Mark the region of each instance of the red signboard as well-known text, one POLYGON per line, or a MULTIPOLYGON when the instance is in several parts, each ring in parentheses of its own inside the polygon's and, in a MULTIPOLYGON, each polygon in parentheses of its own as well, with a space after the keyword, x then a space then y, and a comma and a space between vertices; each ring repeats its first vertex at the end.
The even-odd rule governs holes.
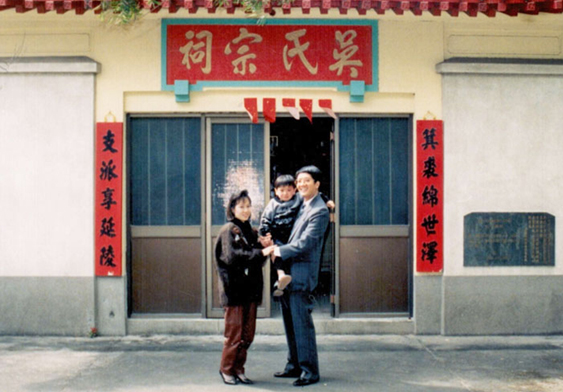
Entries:
POLYGON ((98 123, 96 130, 95 207, 95 276, 122 276, 122 183, 123 123, 98 123))
POLYGON ((377 36, 374 24, 273 24, 269 23, 264 26, 253 24, 199 24, 187 21, 184 25, 172 20, 163 26, 164 43, 165 85, 172 86, 177 81, 187 81, 191 84, 215 81, 239 82, 292 81, 337 82, 348 86, 351 81, 363 81, 366 86, 374 84, 374 67, 372 63, 377 36))
POLYGON ((443 161, 443 122, 439 120, 422 120, 417 122, 417 134, 416 138, 417 148, 417 238, 416 271, 423 273, 437 273, 443 271, 443 204, 444 200, 443 185, 444 166, 443 161))

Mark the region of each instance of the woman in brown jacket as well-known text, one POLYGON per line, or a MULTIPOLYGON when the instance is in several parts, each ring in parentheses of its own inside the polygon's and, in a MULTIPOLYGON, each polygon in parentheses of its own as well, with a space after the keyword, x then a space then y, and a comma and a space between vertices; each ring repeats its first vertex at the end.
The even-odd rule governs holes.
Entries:
POLYGON ((264 254, 256 231, 251 226, 249 221, 251 214, 251 201, 247 191, 244 190, 231 196, 227 210, 227 216, 228 222, 221 229, 215 245, 215 259, 219 280, 219 287, 221 303, 225 310, 224 318, 225 322, 225 339, 220 368, 220 374, 225 384, 235 385, 239 382, 246 384, 253 384, 251 380, 246 377, 244 367, 247 356, 247 351, 254 338, 256 323, 257 307, 262 302, 263 280, 262 268, 267 258, 264 254))

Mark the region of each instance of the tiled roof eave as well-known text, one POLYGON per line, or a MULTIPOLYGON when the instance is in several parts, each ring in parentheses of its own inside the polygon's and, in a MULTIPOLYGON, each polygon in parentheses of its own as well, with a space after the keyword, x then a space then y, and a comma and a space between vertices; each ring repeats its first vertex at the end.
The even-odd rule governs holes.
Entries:
MULTIPOLYGON (((426 13, 436 16, 446 13, 454 17, 463 14, 473 17, 482 14, 493 17, 498 13, 514 16, 520 14, 563 13, 563 0, 441 0, 437 1, 415 0, 295 0, 280 7, 271 7, 271 2, 264 0, 264 12, 280 12, 284 14, 289 14, 293 11, 300 11, 304 14, 309 14, 312 9, 318 8, 321 14, 325 14, 332 9, 338 9, 341 15, 346 15, 353 10, 362 16, 370 10, 374 10, 378 14, 392 13, 396 15, 402 15, 409 12, 415 15, 422 15, 426 13)), ((64 13, 71 11, 79 15, 89 12, 99 13, 100 0, 0 0, 0 11, 14 8, 17 13, 22 13, 34 10, 41 14, 49 12, 64 13)), ((159 12, 174 13, 182 8, 187 9, 190 13, 194 13, 201 8, 206 9, 210 13, 214 13, 216 9, 213 0, 163 0, 161 6, 151 9, 151 12, 159 12)), ((228 13, 233 13, 238 6, 231 1, 227 0, 224 5, 228 13)), ((139 0, 144 8, 150 8, 144 0, 139 0)))

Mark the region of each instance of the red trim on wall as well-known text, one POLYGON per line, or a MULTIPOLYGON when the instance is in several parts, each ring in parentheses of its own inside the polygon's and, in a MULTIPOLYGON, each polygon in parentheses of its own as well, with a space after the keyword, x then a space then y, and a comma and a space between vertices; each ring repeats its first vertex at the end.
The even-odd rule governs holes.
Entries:
POLYGON ((416 174, 417 184, 417 222, 416 271, 420 273, 438 273, 443 271, 443 207, 444 199, 443 186, 444 166, 443 153, 444 149, 443 142, 443 122, 439 120, 417 120, 416 135, 417 170, 416 174))
POLYGON ((123 140, 123 123, 98 123, 96 129, 95 201, 95 226, 94 230, 95 240, 95 276, 122 276, 122 194, 123 140))

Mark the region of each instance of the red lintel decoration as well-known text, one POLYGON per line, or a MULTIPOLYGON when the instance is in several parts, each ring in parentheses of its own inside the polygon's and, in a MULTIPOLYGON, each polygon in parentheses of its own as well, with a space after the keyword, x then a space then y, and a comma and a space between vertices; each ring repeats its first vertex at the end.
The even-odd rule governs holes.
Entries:
POLYGON ((293 98, 283 98, 282 101, 282 106, 286 108, 291 115, 298 121, 300 117, 299 110, 296 106, 296 100, 293 98))
POLYGON ((313 122, 312 117, 313 113, 313 109, 312 107, 313 103, 313 99, 299 99, 299 104, 301 108, 311 123, 313 122))
POLYGON ((335 119, 337 118, 336 115, 332 109, 332 100, 330 99, 320 99, 319 102, 319 107, 322 109, 329 115, 333 118, 335 119))
MULTIPOLYGON (((296 120, 300 120, 300 112, 299 108, 300 108, 312 124, 313 120, 313 99, 308 99, 282 98, 282 105, 296 120), (297 100, 299 104, 297 108, 297 100)), ((274 123, 276 120, 276 98, 262 98, 262 110, 264 118, 267 122, 274 123)), ((244 107, 250 118, 253 123, 258 123, 258 98, 250 97, 248 98, 244 98, 244 107)), ((319 107, 326 113, 335 119, 338 118, 337 117, 332 108, 332 99, 319 99, 318 102, 319 107)))
POLYGON ((96 129, 95 203, 95 225, 94 229, 95 239, 95 276, 122 276, 122 193, 123 129, 123 123, 107 123, 98 123, 96 129))
POLYGON ((246 110, 253 124, 254 123, 258 123, 258 107, 257 98, 245 98, 244 101, 245 110, 246 110))
POLYGON ((417 221, 416 271, 420 273, 438 273, 443 271, 443 205, 444 201, 443 186, 444 167, 443 162, 443 122, 439 120, 418 120, 416 130, 417 174, 416 172, 417 185, 416 189, 417 195, 417 221))
POLYGON ((264 117, 268 122, 273 123, 276 121, 276 99, 274 98, 264 98, 263 101, 263 111, 264 117))

